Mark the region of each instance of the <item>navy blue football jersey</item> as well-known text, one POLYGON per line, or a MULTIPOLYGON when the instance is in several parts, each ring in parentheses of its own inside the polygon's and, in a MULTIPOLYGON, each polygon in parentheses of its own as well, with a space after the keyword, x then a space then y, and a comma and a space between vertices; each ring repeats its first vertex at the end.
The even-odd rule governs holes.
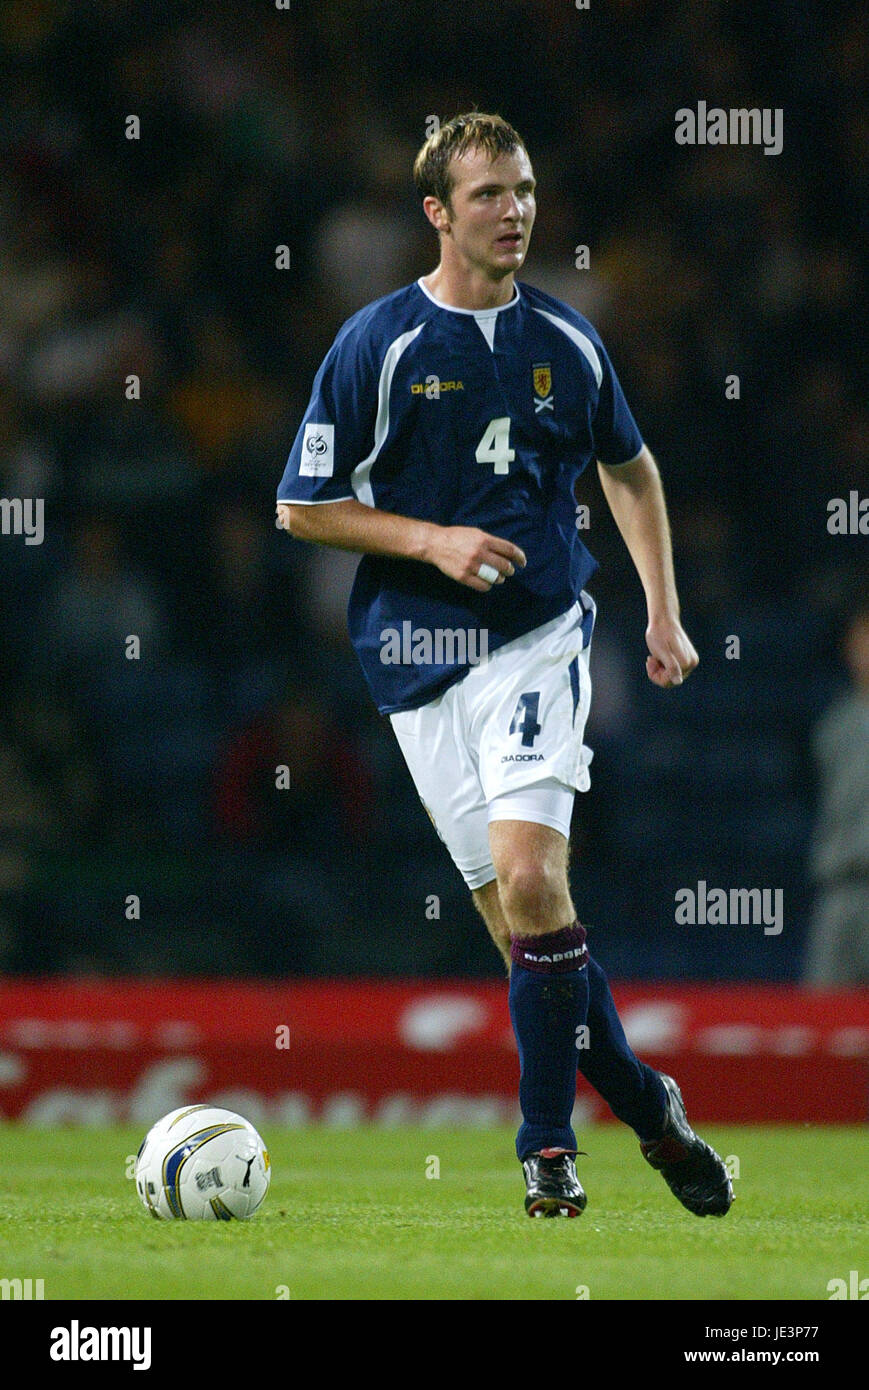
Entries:
POLYGON ((528 565, 486 593, 477 593, 423 562, 366 555, 360 561, 347 610, 350 636, 378 709, 383 713, 414 708, 430 700, 466 672, 474 653, 489 652, 570 609, 597 566, 576 528, 575 481, 593 458, 612 466, 635 459, 644 443, 598 333, 577 310, 522 282, 509 304, 489 310, 463 310, 439 303, 419 281, 364 307, 343 325, 316 376, 309 405, 293 445, 277 495, 278 501, 315 506, 353 498, 372 507, 441 524, 476 527, 521 546, 528 565), (437 642, 437 634, 465 634, 465 642, 437 642), (428 643, 412 639, 431 633, 428 643))

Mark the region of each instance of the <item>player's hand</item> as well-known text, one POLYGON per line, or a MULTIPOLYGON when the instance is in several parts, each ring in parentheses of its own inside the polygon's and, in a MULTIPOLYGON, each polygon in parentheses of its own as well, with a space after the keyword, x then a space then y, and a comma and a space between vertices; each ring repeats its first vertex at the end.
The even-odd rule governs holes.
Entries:
POLYGON ((646 632, 646 639, 650 654, 646 662, 647 675, 652 682, 664 689, 680 685, 697 666, 699 662, 698 654, 678 619, 657 619, 650 622, 646 632))
POLYGON ((471 527, 452 526, 436 528, 430 541, 426 558, 447 576, 479 592, 487 592, 513 575, 517 568, 524 568, 527 561, 523 551, 511 542, 471 527), (481 577, 479 571, 483 565, 498 574, 494 580, 481 577))
POLYGON ((278 503, 276 507, 276 528, 283 529, 289 533, 290 531, 290 505, 286 503, 278 503))

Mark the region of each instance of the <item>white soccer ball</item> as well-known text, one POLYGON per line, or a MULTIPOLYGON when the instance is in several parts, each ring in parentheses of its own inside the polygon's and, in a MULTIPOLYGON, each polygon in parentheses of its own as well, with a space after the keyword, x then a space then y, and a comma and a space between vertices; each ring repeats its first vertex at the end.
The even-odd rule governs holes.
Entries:
POLYGON ((178 1108, 162 1118, 148 1132, 138 1152, 135 1168, 135 1183, 140 1200, 155 1218, 167 1220, 218 1220, 247 1219, 257 1211, 269 1190, 271 1174, 269 1155, 259 1134, 249 1122, 234 1112, 202 1104, 178 1108))

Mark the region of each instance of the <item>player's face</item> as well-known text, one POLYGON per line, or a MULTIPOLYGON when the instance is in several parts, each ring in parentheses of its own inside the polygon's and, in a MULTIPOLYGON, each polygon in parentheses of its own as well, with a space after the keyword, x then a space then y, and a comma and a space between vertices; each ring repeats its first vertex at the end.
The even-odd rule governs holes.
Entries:
POLYGON ((473 149, 451 163, 451 171, 454 182, 451 198, 452 214, 446 213, 449 234, 456 250, 469 266, 482 271, 490 278, 498 279, 519 269, 525 260, 536 211, 534 175, 527 153, 521 149, 493 160, 483 149, 473 149))

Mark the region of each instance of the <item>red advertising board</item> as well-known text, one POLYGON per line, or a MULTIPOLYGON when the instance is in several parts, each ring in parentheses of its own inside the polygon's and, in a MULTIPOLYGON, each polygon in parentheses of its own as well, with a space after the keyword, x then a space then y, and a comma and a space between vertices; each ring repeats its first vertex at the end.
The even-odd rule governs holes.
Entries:
MULTIPOLYGON (((413 1123, 481 1126, 515 1120, 518 1064, 503 982, 260 982, 145 980, 8 980, 0 984, 0 1116, 33 1124, 149 1122, 177 1105, 205 1100, 243 1110, 251 1119, 289 1125, 318 1122, 336 1126, 413 1123)), ((869 1081, 869 992, 806 993, 789 987, 630 985, 612 987, 629 1039, 640 1057, 677 1076, 694 1120, 710 1122, 864 1122, 869 1081)), ((580 1078, 578 1101, 581 1119, 609 1119, 608 1107, 580 1078)))

